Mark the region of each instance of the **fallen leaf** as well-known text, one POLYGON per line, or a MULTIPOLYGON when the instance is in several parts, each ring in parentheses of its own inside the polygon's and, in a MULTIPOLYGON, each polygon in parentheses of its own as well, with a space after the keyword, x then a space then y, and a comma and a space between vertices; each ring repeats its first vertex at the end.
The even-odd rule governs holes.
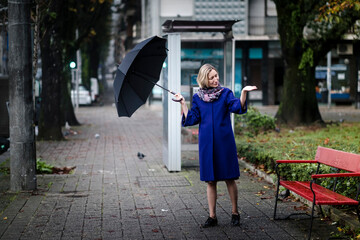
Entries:
POLYGON ((7 217, 2 218, 5 220, 6 220, 9 218, 7 217))
POLYGON ((294 206, 294 208, 296 211, 303 210, 301 211, 307 210, 307 207, 305 206, 298 206, 300 207, 294 206))
POLYGON ((152 232, 156 232, 156 233, 160 231, 157 229, 153 229, 152 232))
POLYGON ((52 168, 52 172, 55 174, 68 174, 77 167, 75 166, 71 167, 54 167, 52 168))
POLYGON ((324 145, 327 145, 329 142, 329 138, 326 138, 324 141, 324 145))
POLYGON ((260 196, 261 196, 266 192, 262 191, 257 192, 255 195, 260 196))
POLYGON ((262 200, 267 199, 271 199, 273 197, 269 196, 267 197, 261 197, 262 200))

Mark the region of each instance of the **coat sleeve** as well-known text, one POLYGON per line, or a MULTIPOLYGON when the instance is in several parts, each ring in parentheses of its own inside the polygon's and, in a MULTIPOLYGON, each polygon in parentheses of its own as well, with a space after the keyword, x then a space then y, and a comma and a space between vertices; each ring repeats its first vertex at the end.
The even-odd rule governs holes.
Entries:
POLYGON ((241 104, 240 99, 235 97, 232 91, 229 91, 228 95, 227 93, 227 105, 230 112, 238 114, 243 114, 247 112, 247 101, 245 101, 245 103, 244 107, 241 107, 241 104))
POLYGON ((189 109, 186 119, 184 113, 182 116, 182 126, 190 126, 195 125, 199 123, 200 123, 201 118, 200 115, 200 110, 194 97, 193 96, 192 107, 190 110, 189 109))

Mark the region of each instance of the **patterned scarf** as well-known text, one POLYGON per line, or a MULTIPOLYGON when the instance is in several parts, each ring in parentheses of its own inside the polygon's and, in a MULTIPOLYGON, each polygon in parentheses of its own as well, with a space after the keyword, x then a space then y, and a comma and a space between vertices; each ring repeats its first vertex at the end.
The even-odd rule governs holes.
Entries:
POLYGON ((219 85, 215 88, 200 88, 197 94, 198 94, 199 98, 205 102, 212 102, 218 99, 222 92, 224 88, 219 85))

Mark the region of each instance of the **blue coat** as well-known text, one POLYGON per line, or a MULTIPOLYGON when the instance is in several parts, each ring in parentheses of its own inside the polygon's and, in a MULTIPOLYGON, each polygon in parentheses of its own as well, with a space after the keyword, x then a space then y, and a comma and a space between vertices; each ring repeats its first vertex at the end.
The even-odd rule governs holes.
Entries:
POLYGON ((230 118, 230 112, 240 114, 247 113, 246 105, 243 110, 241 107, 240 99, 234 97, 233 93, 229 88, 224 88, 219 98, 213 102, 203 102, 196 93, 193 97, 192 107, 189 111, 187 117, 183 115, 182 120, 182 126, 190 126, 199 124, 199 151, 200 173, 200 180, 205 181, 218 181, 230 179, 237 179, 240 175, 237 154, 235 141, 230 118))

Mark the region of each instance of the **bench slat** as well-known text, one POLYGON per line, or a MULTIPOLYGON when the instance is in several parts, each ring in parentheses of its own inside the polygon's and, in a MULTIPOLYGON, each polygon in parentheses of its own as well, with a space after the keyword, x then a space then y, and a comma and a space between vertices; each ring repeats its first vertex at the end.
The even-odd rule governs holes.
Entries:
MULTIPOLYGON (((315 184, 313 184, 313 189, 315 193, 316 197, 316 201, 315 204, 320 205, 357 205, 360 203, 350 198, 348 198, 340 194, 334 192, 319 185, 315 184)), ((281 185, 290 190, 310 201, 312 202, 313 200, 313 194, 310 188, 310 182, 292 181, 280 181, 280 185, 281 185)))
MULTIPOLYGON (((338 205, 358 205, 358 201, 352 199, 337 193, 330 190, 317 184, 313 184, 313 189, 317 195, 320 194, 328 198, 329 198, 329 202, 338 203, 338 205)), ((310 189, 310 182, 301 182, 301 184, 306 186, 306 187, 310 189)), ((323 202, 318 204, 324 204, 333 205, 326 202, 323 202)))
POLYGON ((316 153, 315 160, 320 163, 340 169, 342 169, 351 172, 360 172, 360 155, 358 154, 350 153, 342 151, 331 149, 319 146, 316 153))

